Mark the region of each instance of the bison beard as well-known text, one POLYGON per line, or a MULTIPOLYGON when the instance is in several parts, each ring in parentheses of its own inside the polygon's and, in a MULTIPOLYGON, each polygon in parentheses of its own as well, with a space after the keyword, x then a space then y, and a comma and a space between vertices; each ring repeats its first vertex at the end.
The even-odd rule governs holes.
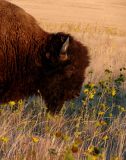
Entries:
POLYGON ((13 4, 3 0, 1 0, 0 3, 0 101, 4 103, 13 100, 17 101, 17 100, 28 97, 34 94, 37 94, 38 90, 39 90, 44 100, 47 105, 48 110, 54 113, 59 111, 66 100, 69 100, 79 95, 82 84, 84 80, 85 69, 89 64, 89 58, 87 48, 78 41, 74 39, 71 35, 63 33, 49 33, 40 28, 35 19, 27 13, 22 9, 13 4))

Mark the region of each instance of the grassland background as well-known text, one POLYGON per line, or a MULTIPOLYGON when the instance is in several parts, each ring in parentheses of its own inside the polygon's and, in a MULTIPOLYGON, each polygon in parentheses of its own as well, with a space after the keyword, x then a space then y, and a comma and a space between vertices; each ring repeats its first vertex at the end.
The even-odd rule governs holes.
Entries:
POLYGON ((91 62, 89 70, 93 69, 95 73, 95 80, 99 79, 102 75, 105 68, 111 67, 115 74, 117 73, 120 67, 125 66, 126 48, 126 8, 126 4, 125 0, 108 0, 110 1, 102 0, 91 0, 93 1, 85 0, 86 1, 80 0, 74 0, 76 1, 70 0, 38 0, 34 1, 28 0, 9 0, 12 2, 24 8, 25 10, 36 18, 43 29, 47 31, 55 32, 60 31, 68 32, 75 36, 79 40, 88 46, 91 57, 91 62))
MULTIPOLYGON (((53 116, 47 113, 46 113, 44 104, 41 99, 29 100, 25 102, 22 101, 17 104, 13 102, 1 106, 0 111, 0 155, 1 159, 6 160, 126 160, 126 111, 125 106, 126 102, 125 89, 125 81, 119 77, 120 75, 120 68, 126 67, 125 58, 126 60, 126 4, 125 0, 93 0, 89 2, 88 0, 82 1, 84 0, 38 0, 34 1, 28 0, 8 0, 22 7, 37 19, 40 26, 47 31, 52 32, 62 31, 71 33, 73 35, 85 45, 88 46, 91 59, 90 67, 87 70, 85 84, 90 80, 92 84, 86 88, 89 92, 85 91, 83 102, 82 109, 77 112, 74 112, 80 99, 69 103, 64 106, 69 108, 69 113, 73 112, 73 114, 68 116, 65 112, 65 108, 59 115, 53 116), (104 73, 105 69, 110 69, 113 73, 104 73), (101 81, 102 79, 102 83, 98 84, 94 88, 94 83, 101 81), (115 79, 122 82, 115 85, 115 79), (89 71, 93 71, 93 74, 90 74, 89 71), (98 95, 99 91, 103 94, 98 95)), ((125 76, 125 68, 123 73, 125 76)))

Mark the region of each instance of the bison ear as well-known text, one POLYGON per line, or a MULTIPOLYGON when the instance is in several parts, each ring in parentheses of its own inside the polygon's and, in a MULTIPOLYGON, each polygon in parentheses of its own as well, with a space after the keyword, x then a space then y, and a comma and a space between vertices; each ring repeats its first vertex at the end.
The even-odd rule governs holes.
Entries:
POLYGON ((68 60, 67 50, 69 46, 69 36, 66 41, 64 43, 60 51, 60 59, 61 61, 65 61, 68 60))

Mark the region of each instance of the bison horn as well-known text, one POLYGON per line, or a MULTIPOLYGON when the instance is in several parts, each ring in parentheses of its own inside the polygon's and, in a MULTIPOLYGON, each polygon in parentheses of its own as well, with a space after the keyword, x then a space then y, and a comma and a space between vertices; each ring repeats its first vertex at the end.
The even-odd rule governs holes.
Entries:
POLYGON ((66 61, 68 59, 67 50, 69 46, 69 36, 66 41, 64 43, 61 49, 60 54, 60 60, 62 61, 66 61))
POLYGON ((69 46, 69 36, 66 41, 64 43, 61 49, 61 53, 62 53, 66 52, 69 46))

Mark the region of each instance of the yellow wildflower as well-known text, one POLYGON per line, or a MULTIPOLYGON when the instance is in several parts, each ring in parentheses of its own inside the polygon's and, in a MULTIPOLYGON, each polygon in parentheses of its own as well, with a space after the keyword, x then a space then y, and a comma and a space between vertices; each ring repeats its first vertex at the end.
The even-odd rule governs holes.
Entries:
POLYGON ((91 153, 93 152, 94 148, 94 146, 90 146, 88 149, 88 152, 91 153))
POLYGON ((7 143, 9 140, 9 138, 7 137, 1 137, 1 141, 5 143, 7 143))
POLYGON ((109 117, 112 117, 113 116, 111 112, 109 115, 109 117))
POLYGON ((100 127, 101 125, 101 124, 98 120, 95 125, 97 126, 95 127, 100 127))
POLYGON ((100 154, 100 149, 99 148, 94 146, 90 146, 88 149, 88 153, 91 155, 95 156, 99 156, 100 154))
POLYGON ((89 93, 89 90, 88 89, 84 89, 84 93, 87 94, 89 93))
POLYGON ((95 84, 94 83, 90 83, 90 87, 93 88, 95 87, 95 84))
POLYGON ((8 105, 12 107, 17 103, 15 101, 11 101, 7 104, 10 104, 8 105))
POLYGON ((116 95, 116 89, 114 88, 112 88, 111 93, 113 97, 116 95))
POLYGON ((121 112, 125 112, 125 108, 123 107, 120 108, 121 112))
POLYGON ((104 121, 99 122, 102 124, 100 125, 106 125, 108 124, 104 121))
POLYGON ((103 138, 104 141, 108 140, 108 136, 106 134, 103 138))
POLYGON ((70 141, 70 137, 68 135, 64 135, 63 138, 64 141, 66 142, 70 141))
POLYGON ((94 94, 92 92, 89 96, 89 99, 93 99, 94 98, 94 94))
POLYGON ((100 111, 98 113, 99 116, 103 116, 105 113, 106 112, 100 111))
POLYGON ((106 104, 102 103, 101 105, 100 103, 100 108, 105 111, 106 109, 107 111, 108 106, 106 104))
POLYGON ((102 120, 103 121, 97 121, 95 125, 97 126, 95 127, 98 127, 103 126, 108 124, 106 122, 102 120))
POLYGON ((23 106, 24 104, 23 100, 21 98, 18 102, 18 103, 19 106, 23 106))
POLYGON ((35 137, 32 137, 32 141, 35 143, 38 143, 39 142, 39 138, 35 137))
POLYGON ((118 108, 121 112, 125 112, 126 111, 124 107, 122 106, 118 106, 118 108))

